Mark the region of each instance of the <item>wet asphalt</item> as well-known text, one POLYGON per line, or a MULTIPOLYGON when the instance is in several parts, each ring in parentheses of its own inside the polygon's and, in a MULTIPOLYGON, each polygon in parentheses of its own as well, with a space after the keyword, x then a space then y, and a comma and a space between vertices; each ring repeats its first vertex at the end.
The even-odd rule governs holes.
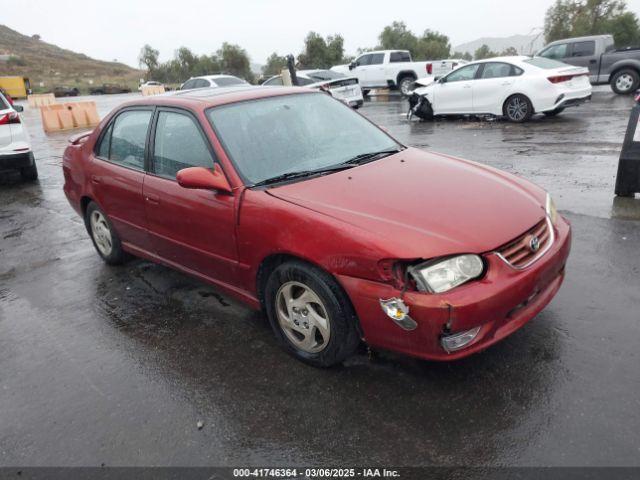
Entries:
MULTIPOLYGON (((108 267, 98 258, 81 221, 67 203, 62 191, 61 157, 68 133, 44 135, 36 110, 25 111, 40 172, 40 182, 26 185, 13 175, 0 176, 0 466, 245 465, 395 465, 640 466, 640 198, 614 200, 613 189, 618 156, 632 100, 598 88, 591 104, 570 110, 554 119, 538 118, 523 126, 498 121, 450 120, 423 122, 405 120, 406 104, 396 97, 368 100, 361 112, 408 144, 477 160, 529 178, 552 192, 561 211, 574 225, 574 241, 564 286, 548 308, 519 332, 481 354, 450 364, 424 362, 388 353, 362 351, 341 367, 322 371, 299 363, 278 349, 265 318, 195 279, 139 259, 121 267, 108 267)), ((102 115, 130 96, 95 97, 102 115)))

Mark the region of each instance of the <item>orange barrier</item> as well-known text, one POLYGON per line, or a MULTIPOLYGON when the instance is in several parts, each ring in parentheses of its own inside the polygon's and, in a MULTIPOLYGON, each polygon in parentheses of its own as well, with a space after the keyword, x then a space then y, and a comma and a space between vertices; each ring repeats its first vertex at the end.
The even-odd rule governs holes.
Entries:
POLYGON ((33 94, 27 96, 28 102, 29 107, 34 108, 39 108, 39 107, 51 105, 56 103, 56 99, 53 93, 46 94, 33 94))
POLYGON ((157 86, 153 85, 151 86, 142 86, 142 95, 145 96, 157 95, 165 93, 165 87, 162 85, 157 86))
POLYGON ((90 101, 78 102, 63 103, 40 107, 43 127, 45 132, 50 132, 68 130, 76 128, 96 127, 100 121, 95 102, 90 101))

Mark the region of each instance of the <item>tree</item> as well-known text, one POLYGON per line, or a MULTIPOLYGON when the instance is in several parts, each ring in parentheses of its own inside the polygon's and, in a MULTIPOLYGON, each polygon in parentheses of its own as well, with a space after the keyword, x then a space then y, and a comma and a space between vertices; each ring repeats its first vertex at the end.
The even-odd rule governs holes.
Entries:
POLYGON ((452 54, 452 58, 456 59, 460 59, 468 61, 472 61, 473 57, 470 53, 466 52, 461 52, 457 51, 452 54))
POLYGON ((262 74, 266 77, 268 77, 280 74, 282 70, 286 67, 286 57, 280 56, 274 52, 268 58, 266 64, 262 68, 262 74))
POLYGON ((218 50, 216 54, 219 59, 221 68, 224 72, 243 78, 251 83, 254 79, 253 73, 251 69, 249 56, 245 50, 239 46, 224 42, 221 48, 218 50))
POLYGON ((475 60, 479 60, 493 57, 497 56, 497 53, 492 51, 486 44, 484 44, 476 50, 474 54, 474 58, 475 60))
POLYGON ((300 68, 322 68, 327 69, 334 65, 343 63, 345 62, 344 53, 344 41, 342 36, 338 35, 329 36, 325 39, 320 35, 315 32, 310 32, 305 39, 305 46, 303 51, 298 56, 298 64, 300 68))
POLYGON ((412 54, 415 60, 432 60, 449 58, 451 49, 449 37, 438 32, 427 29, 418 40, 415 50, 412 54))
POLYGON ((150 45, 146 44, 142 48, 138 58, 140 67, 145 68, 150 74, 157 69, 158 65, 159 51, 152 48, 150 45))
POLYGON ((515 56, 519 55, 519 53, 517 49, 515 47, 511 46, 507 48, 500 53, 500 56, 515 56))
POLYGON ((409 50, 413 54, 415 53, 418 42, 418 38, 409 30, 404 22, 395 21, 390 25, 385 27, 379 36, 379 49, 389 50, 390 49, 409 50))
POLYGON ((555 4, 547 10, 545 17, 545 38, 547 42, 570 37, 601 34, 613 34, 616 45, 626 45, 640 42, 640 25, 635 14, 626 10, 627 6, 625 0, 556 0, 555 4))

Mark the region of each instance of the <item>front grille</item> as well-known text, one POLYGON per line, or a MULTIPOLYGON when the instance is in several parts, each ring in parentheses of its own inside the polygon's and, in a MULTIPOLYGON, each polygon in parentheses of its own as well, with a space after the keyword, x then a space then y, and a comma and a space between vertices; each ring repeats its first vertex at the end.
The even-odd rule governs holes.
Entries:
POLYGON ((524 234, 500 248, 496 252, 504 261, 513 267, 520 269, 525 268, 530 265, 543 255, 550 247, 554 238, 553 228, 548 218, 544 219, 524 234))

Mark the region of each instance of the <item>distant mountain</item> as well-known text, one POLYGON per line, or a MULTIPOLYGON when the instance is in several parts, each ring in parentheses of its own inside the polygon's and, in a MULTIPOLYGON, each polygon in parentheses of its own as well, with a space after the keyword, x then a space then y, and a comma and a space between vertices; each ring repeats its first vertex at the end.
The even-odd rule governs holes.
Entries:
POLYGON ((515 35, 507 37, 485 37, 453 47, 453 51, 472 54, 480 47, 485 44, 493 51, 500 53, 510 47, 514 47, 522 54, 531 54, 541 49, 544 45, 544 36, 536 34, 534 35, 515 35))
POLYGON ((0 25, 0 75, 16 75, 28 77, 34 90, 46 90, 58 85, 64 85, 75 86, 84 90, 88 89, 91 84, 110 83, 119 83, 133 86, 137 81, 144 73, 119 62, 108 62, 93 59, 85 55, 61 48, 55 45, 44 42, 37 35, 31 36, 24 35, 4 25, 0 25))

